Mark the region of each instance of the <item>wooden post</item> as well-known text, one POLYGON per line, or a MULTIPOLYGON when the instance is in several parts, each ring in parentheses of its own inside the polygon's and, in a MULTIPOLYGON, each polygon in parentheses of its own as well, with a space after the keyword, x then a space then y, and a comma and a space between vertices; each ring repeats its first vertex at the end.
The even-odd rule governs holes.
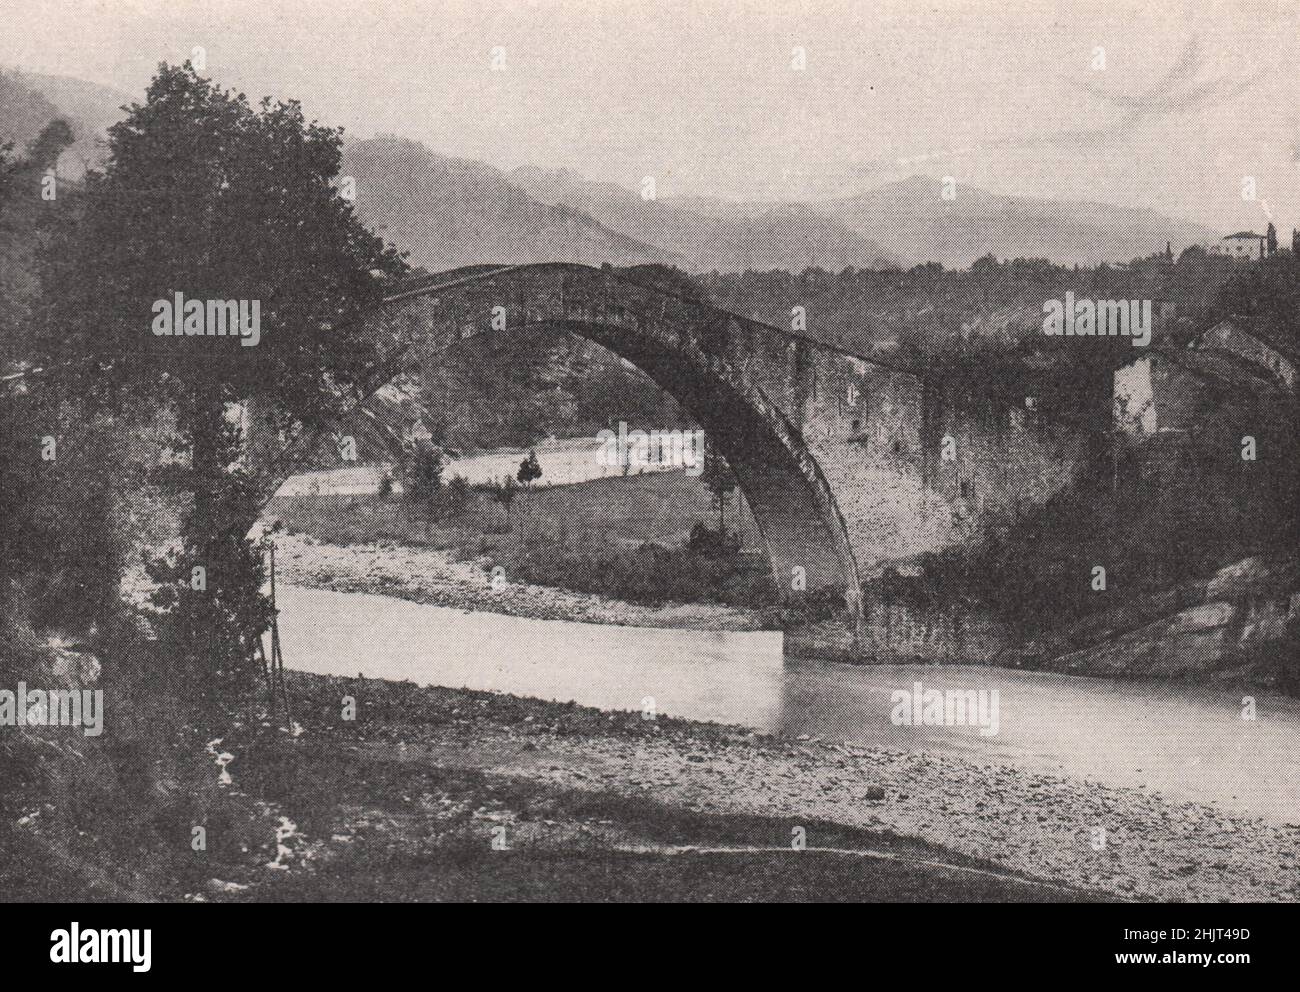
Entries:
POLYGON ((276 708, 276 688, 278 684, 280 697, 283 701, 286 720, 286 724, 291 728, 292 724, 291 712, 284 675, 283 658, 278 629, 278 607, 276 597, 276 578, 275 545, 273 541, 269 544, 270 564, 270 588, 272 617, 271 622, 271 676, 270 680, 272 711, 273 718, 276 708))

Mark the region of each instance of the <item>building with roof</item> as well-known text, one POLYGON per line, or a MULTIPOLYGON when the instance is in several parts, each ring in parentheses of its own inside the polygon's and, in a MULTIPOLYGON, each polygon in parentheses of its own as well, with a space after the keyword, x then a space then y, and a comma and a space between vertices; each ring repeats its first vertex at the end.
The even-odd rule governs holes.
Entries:
POLYGON ((1116 425, 1134 436, 1190 431, 1202 426, 1206 411, 1219 409, 1234 398, 1263 397, 1278 391, 1294 391, 1300 371, 1300 353, 1251 320, 1235 316, 1222 320, 1198 335, 1183 348, 1162 349, 1145 354, 1114 373, 1114 413, 1116 425))
POLYGON ((1267 236, 1250 231, 1240 231, 1226 236, 1218 243, 1207 246, 1207 250, 1214 254, 1245 260, 1258 260, 1267 254, 1267 236))

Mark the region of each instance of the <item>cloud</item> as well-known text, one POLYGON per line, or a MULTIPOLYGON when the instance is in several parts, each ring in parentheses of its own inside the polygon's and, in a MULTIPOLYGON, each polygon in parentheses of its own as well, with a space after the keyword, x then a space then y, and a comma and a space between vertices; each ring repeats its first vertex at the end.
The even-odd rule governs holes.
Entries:
POLYGON ((964 148, 939 150, 906 157, 886 157, 855 164, 852 169, 861 174, 891 173, 925 161, 948 159, 988 150, 1027 150, 1049 148, 1084 150, 1105 142, 1128 139, 1137 127, 1164 117, 1225 102, 1249 90, 1264 76, 1262 68, 1241 79, 1224 77, 1196 83, 1202 64, 1199 39, 1194 34, 1164 76, 1148 89, 1136 95, 1108 91, 1088 83, 1075 83, 1086 93, 1118 110, 1119 114, 1103 125, 1066 129, 1035 135, 1011 135, 964 148))
POLYGON ((1192 36, 1168 72, 1148 90, 1135 96, 1105 90, 1089 84, 1080 84, 1080 88, 1094 97, 1124 111, 1126 118, 1112 125, 1112 129, 1127 127, 1148 120, 1224 102, 1248 90, 1262 78, 1263 70, 1258 69, 1248 77, 1236 80, 1224 77, 1198 83, 1193 82, 1201 69, 1200 43, 1196 36, 1192 36))

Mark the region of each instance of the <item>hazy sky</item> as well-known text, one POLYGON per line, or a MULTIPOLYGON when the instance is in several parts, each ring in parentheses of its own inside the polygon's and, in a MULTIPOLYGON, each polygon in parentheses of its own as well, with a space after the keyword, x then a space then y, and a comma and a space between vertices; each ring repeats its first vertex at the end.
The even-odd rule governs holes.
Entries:
POLYGON ((1268 209, 1284 233, 1300 223, 1300 0, 1054 2, 1038 0, 975 3, 874 0, 870 2, 582 0, 564 2, 341 0, 0 0, 0 64, 80 77, 139 95, 159 60, 182 61, 196 45, 206 49, 207 75, 250 94, 299 97, 310 114, 359 138, 386 131, 422 140, 441 153, 479 158, 505 169, 523 163, 566 168, 633 187, 653 174, 660 196, 712 193, 729 197, 793 199, 853 192, 916 172, 1004 192, 1145 206, 1227 228, 1264 227, 1268 209), (1242 201, 1243 176, 1256 178, 1257 202, 1242 201), (806 70, 792 68, 796 45, 806 52, 806 70), (492 69, 496 46, 505 49, 505 71, 492 69), (1105 69, 1094 69, 1098 46, 1105 49, 1105 69))

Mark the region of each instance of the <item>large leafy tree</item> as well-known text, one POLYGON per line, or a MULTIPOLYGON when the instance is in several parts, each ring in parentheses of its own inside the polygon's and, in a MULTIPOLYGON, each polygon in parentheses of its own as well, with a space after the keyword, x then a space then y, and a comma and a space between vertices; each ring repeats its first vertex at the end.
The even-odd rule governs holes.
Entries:
POLYGON ((190 499, 183 525, 183 553, 155 573, 174 580, 162 599, 172 605, 178 639, 217 664, 248 655, 266 620, 255 551, 243 536, 256 511, 251 482, 237 462, 241 439, 229 413, 241 400, 264 399, 302 424, 316 424, 344 405, 370 378, 378 359, 361 327, 361 318, 381 297, 383 279, 405 270, 396 252, 364 229, 338 188, 342 141, 341 132, 306 120, 299 103, 264 100, 257 106, 201 77, 189 65, 161 65, 142 103, 109 131, 109 159, 103 172, 89 175, 81 223, 66 231, 48 255, 45 276, 51 294, 42 337, 46 360, 68 369, 65 379, 79 393, 117 404, 125 396, 148 397, 175 419, 175 446, 182 455, 177 480, 190 499), (155 301, 171 301, 178 292, 190 301, 252 301, 260 306, 260 341, 250 348, 234 336, 155 336, 155 301))
POLYGON ((373 273, 397 275, 404 267, 396 252, 363 228, 337 187, 342 141, 341 132, 307 121, 298 102, 249 104, 245 96, 215 87, 185 66, 161 65, 144 101, 109 131, 110 158, 103 173, 88 177, 86 214, 74 237, 54 257, 59 289, 48 341, 51 350, 78 357, 92 355, 113 363, 115 381, 154 384, 162 375, 188 395, 212 394, 230 400, 268 393, 296 417, 318 417, 337 405, 350 385, 364 381, 375 359, 358 319, 378 301, 383 288, 373 273), (222 337, 157 337, 152 333, 153 303, 180 291, 187 299, 260 300, 262 335, 256 348, 222 337))

